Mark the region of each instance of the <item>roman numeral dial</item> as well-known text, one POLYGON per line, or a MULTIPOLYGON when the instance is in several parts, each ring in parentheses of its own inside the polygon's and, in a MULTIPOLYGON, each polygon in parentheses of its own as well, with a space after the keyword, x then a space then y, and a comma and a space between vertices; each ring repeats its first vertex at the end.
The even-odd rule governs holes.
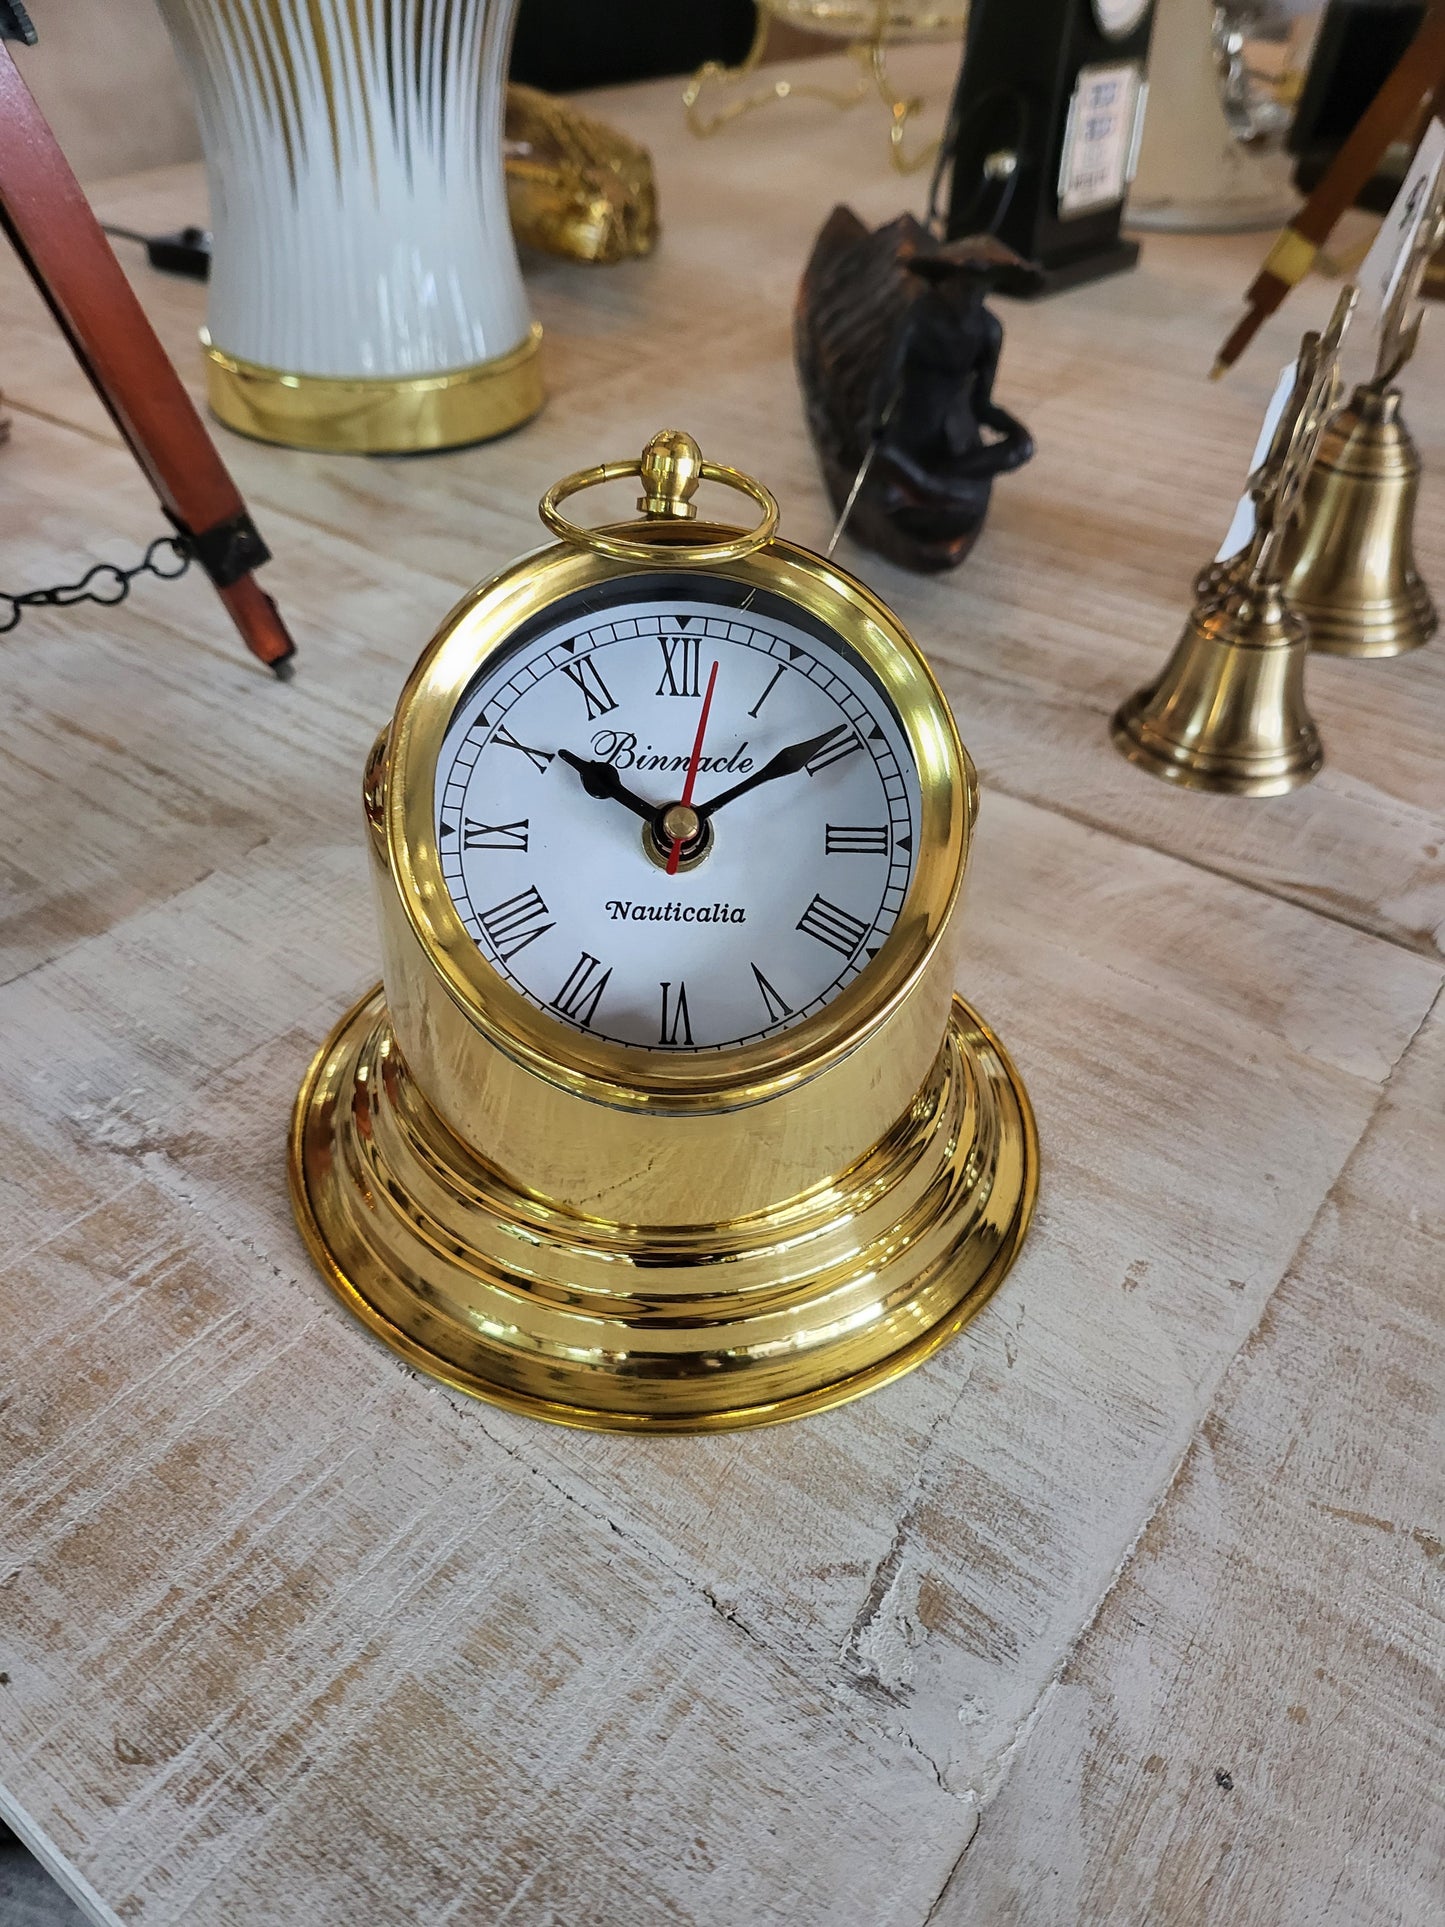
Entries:
POLYGON ((570 1047, 588 1065, 603 1046, 707 1060, 793 1034, 867 973, 905 908, 920 855, 921 785, 908 731, 879 683, 843 637, 778 592, 716 576, 658 568, 598 580, 557 603, 480 660, 446 730, 434 777, 435 857, 457 920, 456 953, 476 975, 476 994, 510 1022, 519 996, 535 1013, 527 1040, 555 1036, 559 1064, 570 1047))

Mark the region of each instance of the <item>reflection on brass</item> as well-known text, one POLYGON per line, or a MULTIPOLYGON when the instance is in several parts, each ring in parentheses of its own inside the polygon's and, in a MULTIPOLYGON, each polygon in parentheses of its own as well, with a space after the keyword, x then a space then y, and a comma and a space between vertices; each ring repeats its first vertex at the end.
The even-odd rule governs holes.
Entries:
MULTIPOLYGON (((517 563, 463 600, 421 658, 369 760, 362 790, 380 925, 384 985, 344 1017, 311 1066, 294 1109, 289 1168, 297 1221, 323 1275, 353 1312, 405 1359, 461 1390, 560 1423, 618 1430, 711 1431, 770 1423, 839 1404, 912 1368, 952 1337, 1004 1279, 1028 1227, 1038 1180, 1038 1144, 1024 1085, 988 1027, 954 995, 959 897, 977 810, 977 780, 947 704, 917 647, 883 604, 836 566, 780 540, 720 562, 730 531, 655 515, 627 526, 658 570, 683 553, 695 588, 698 570, 786 600, 841 635, 892 701, 920 775, 915 869, 897 925, 867 966, 830 1004, 761 1039, 700 1055, 640 1051, 555 1022, 498 974, 469 935, 446 887, 433 819, 434 775, 446 728, 481 663, 562 598, 637 573, 637 565, 567 540, 517 563)), ((695 476, 676 434, 659 460, 597 466, 639 474, 659 501, 695 476)))
POLYGON ((1337 395, 1339 351, 1358 292, 1351 285, 1342 292, 1326 332, 1304 336, 1292 388, 1264 461, 1250 480, 1255 530, 1240 557, 1205 571, 1196 586, 1200 597, 1160 678, 1121 705, 1112 722, 1112 738, 1121 755, 1160 778, 1190 789, 1263 797, 1286 793, 1311 780, 1324 762, 1320 736, 1306 706, 1303 683, 1310 631, 1281 593, 1283 544, 1337 395))
POLYGON ((1354 657, 1386 657, 1405 653, 1426 643, 1439 625, 1435 607, 1414 563, 1413 528, 1421 465, 1417 449, 1403 419, 1397 377, 1413 354, 1421 326, 1423 281, 1441 236, 1445 178, 1439 178, 1382 319, 1376 367, 1371 380, 1356 387, 1348 405, 1329 424, 1304 492, 1299 520, 1287 538, 1284 554, 1285 589, 1292 603, 1308 621, 1313 649, 1354 657))
POLYGON ((910 121, 923 109, 921 98, 901 98, 887 68, 888 43, 917 37, 942 36, 957 40, 968 17, 968 0, 936 0, 934 5, 901 4, 899 0, 758 0, 756 29, 751 46, 741 63, 732 69, 717 61, 706 62, 690 79, 682 95, 689 126, 700 138, 712 135, 736 119, 768 104, 795 98, 814 98, 847 109, 874 94, 888 110, 890 153, 895 170, 907 175, 927 165, 939 148, 936 139, 911 154, 904 147, 910 121), (773 17, 819 34, 844 38, 861 71, 852 86, 842 89, 781 78, 747 93, 738 89, 756 74, 763 60, 773 17), (710 113, 703 111, 702 98, 720 90, 724 98, 710 113))
POLYGON ((540 251, 589 262, 606 263, 650 253, 657 239, 658 221, 652 164, 648 151, 605 124, 582 115, 566 103, 538 90, 514 82, 507 89, 504 151, 509 210, 517 240, 540 251))
POLYGON ((538 413, 544 399, 538 354, 542 328, 534 322, 518 347, 491 361, 423 376, 338 377, 299 375, 254 364, 223 352, 201 330, 209 405, 218 419, 241 434, 295 448, 354 453, 410 453, 463 445, 503 435, 538 413))

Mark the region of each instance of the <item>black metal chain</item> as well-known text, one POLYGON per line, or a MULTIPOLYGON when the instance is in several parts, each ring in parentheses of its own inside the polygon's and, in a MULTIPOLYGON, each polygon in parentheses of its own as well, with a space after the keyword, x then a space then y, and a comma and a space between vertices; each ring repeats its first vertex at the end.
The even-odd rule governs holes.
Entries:
POLYGON ((26 607, 68 607, 85 601, 111 607, 125 600, 136 577, 148 573, 168 582, 186 574, 193 557, 187 542, 178 535, 162 535, 151 542, 140 562, 127 570, 110 563, 97 563, 76 583, 16 593, 0 592, 0 636, 15 630, 26 607), (168 553, 174 566, 163 567, 157 558, 168 553))

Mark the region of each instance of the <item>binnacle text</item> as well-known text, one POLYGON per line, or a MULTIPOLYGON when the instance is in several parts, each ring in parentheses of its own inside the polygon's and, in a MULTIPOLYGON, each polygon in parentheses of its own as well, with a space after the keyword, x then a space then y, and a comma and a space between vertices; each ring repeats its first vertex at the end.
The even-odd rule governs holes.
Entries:
MULTIPOLYGON (((656 752, 650 744, 639 749, 637 736, 631 732, 600 730, 591 738, 595 758, 616 768, 679 773, 687 770, 690 760, 688 754, 666 755, 656 752)), ((754 766, 754 759, 744 754, 748 746, 746 740, 729 756, 699 756, 698 771, 747 774, 754 766)))

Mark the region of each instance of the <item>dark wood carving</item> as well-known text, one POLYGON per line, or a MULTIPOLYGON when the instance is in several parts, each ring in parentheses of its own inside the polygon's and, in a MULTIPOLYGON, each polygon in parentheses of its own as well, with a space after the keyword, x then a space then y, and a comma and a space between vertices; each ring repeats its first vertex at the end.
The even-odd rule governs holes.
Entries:
POLYGON ((851 539, 915 571, 955 567, 968 554, 983 526, 994 477, 1029 460, 1034 442, 1022 424, 991 400, 1003 335, 1000 322, 983 303, 994 273, 1019 263, 1019 257, 988 235, 940 244, 909 214, 873 232, 842 205, 824 223, 802 279, 795 316, 795 353, 811 432, 834 507, 840 515, 864 461, 868 464, 846 523, 851 539))

